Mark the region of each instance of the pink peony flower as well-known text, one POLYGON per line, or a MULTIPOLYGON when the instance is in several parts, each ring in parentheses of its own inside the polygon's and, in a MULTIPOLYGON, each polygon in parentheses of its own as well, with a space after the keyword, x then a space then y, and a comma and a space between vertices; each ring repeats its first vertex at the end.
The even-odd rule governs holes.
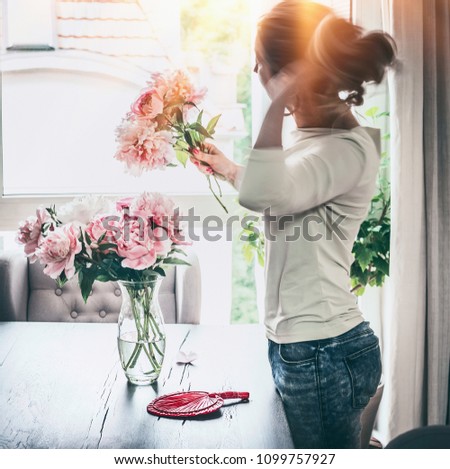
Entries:
MULTIPOLYGON (((112 215, 100 215, 94 218, 87 226, 85 230, 91 241, 91 246, 86 245, 86 249, 89 255, 91 255, 93 249, 96 249, 103 244, 110 243, 117 244, 122 235, 123 230, 120 217, 116 214, 112 215), (101 243, 99 240, 104 234, 105 235, 101 243)), ((106 249, 102 249, 102 253, 105 254, 118 251, 113 247, 106 249)))
POLYGON ((152 240, 153 238, 153 246, 156 253, 160 256, 166 258, 172 247, 172 241, 169 236, 167 232, 164 228, 158 227, 153 229, 151 235, 152 240))
POLYGON ((179 218, 180 214, 179 209, 175 205, 172 199, 160 193, 155 192, 151 193, 144 193, 137 197, 131 207, 133 214, 137 214, 144 218, 151 217, 154 224, 165 229, 172 243, 182 245, 191 245, 192 241, 186 240, 179 218))
POLYGON ((180 239, 181 230, 176 226, 177 214, 174 203, 170 198, 158 193, 143 193, 130 203, 129 199, 119 205, 128 209, 122 216, 122 236, 118 242, 118 255, 123 258, 121 266, 137 270, 142 270, 152 267, 158 259, 167 257, 174 243, 179 244, 191 244, 180 239))
POLYGON ((116 202, 116 210, 119 212, 123 210, 125 208, 130 207, 133 201, 134 201, 134 197, 126 197, 122 199, 121 199, 116 202))
POLYGON ((163 113, 164 109, 164 105, 163 96, 161 93, 162 89, 155 88, 151 88, 146 90, 140 95, 131 108, 131 113, 139 118, 147 118, 154 119, 158 115, 163 113))
POLYGON ((191 80, 186 73, 181 70, 176 70, 165 74, 159 73, 154 73, 149 84, 153 89, 158 89, 161 96, 164 96, 164 105, 166 106, 171 103, 178 102, 182 103, 191 102, 197 105, 202 101, 206 93, 206 88, 198 89, 194 86, 191 80))
POLYGON ((49 222, 51 218, 46 209, 38 208, 36 212, 36 216, 29 217, 19 225, 19 229, 16 236, 16 241, 20 244, 24 245, 24 251, 30 262, 33 263, 38 259, 36 252, 40 245, 43 239, 42 232, 42 228, 43 224, 49 222))
POLYGON ((153 243, 149 236, 148 225, 143 219, 140 221, 132 219, 134 217, 125 216, 123 220, 124 224, 122 232, 123 235, 118 242, 118 255, 124 259, 121 262, 121 266, 136 270, 143 270, 152 267, 155 263, 157 259, 157 253, 153 243), (127 225, 125 229, 125 224, 127 225))
POLYGON ((156 124, 140 120, 124 120, 122 124, 117 130, 117 141, 119 144, 119 148, 115 155, 115 158, 126 163, 127 167, 132 174, 139 175, 145 170, 161 169, 171 163, 175 157, 175 152, 171 144, 172 137, 171 133, 167 131, 156 131, 156 124))
POLYGON ((80 234, 80 229, 72 224, 68 224, 57 228, 53 231, 49 233, 47 237, 43 240, 38 250, 38 257, 41 263, 47 265, 44 269, 44 273, 54 279, 57 279, 64 270, 67 279, 72 278, 75 274, 75 269, 74 265, 75 255, 81 251, 82 245, 78 238, 80 234))
POLYGON ((175 211, 175 206, 173 200, 163 194, 155 192, 150 193, 145 192, 136 198, 131 206, 131 210, 145 216, 151 216, 156 224, 160 226, 166 226, 167 220, 172 217, 175 211))

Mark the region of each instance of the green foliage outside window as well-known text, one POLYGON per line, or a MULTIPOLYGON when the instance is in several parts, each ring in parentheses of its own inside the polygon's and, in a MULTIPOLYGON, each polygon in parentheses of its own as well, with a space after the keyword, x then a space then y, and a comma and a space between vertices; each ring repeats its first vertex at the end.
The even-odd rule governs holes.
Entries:
MULTIPOLYGON (((234 147, 234 161, 245 165, 245 158, 251 145, 251 16, 250 11, 251 3, 247 0, 228 0, 224 2, 216 0, 181 0, 181 43, 184 51, 198 53, 209 63, 233 67, 238 71, 237 80, 237 102, 245 105, 244 110, 245 127, 247 132, 247 136, 236 141, 234 147)), ((240 235, 238 227, 233 234, 232 260, 232 300, 231 323, 253 323, 258 322, 254 268, 254 263, 248 263, 242 249, 242 244, 239 240, 240 235)))

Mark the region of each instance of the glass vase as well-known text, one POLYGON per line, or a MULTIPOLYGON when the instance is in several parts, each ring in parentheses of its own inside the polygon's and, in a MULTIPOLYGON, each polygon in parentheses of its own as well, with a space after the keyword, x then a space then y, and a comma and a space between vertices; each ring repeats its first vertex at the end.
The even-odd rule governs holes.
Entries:
POLYGON ((156 275, 150 279, 142 282, 128 281, 119 281, 122 294, 122 304, 118 321, 118 347, 122 367, 128 380, 132 383, 138 385, 147 385, 156 381, 159 376, 164 358, 166 338, 163 318, 158 299, 158 293, 162 277, 156 275))

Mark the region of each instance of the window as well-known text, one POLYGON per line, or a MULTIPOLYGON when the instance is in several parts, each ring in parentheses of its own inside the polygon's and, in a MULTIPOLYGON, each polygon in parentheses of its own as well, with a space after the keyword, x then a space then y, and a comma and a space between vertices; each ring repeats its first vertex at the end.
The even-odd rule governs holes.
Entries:
MULTIPOLYGON (((211 115, 222 114, 216 137, 217 144, 228 154, 240 158, 244 147, 251 144, 247 138, 250 121, 250 95, 250 25, 249 2, 245 0, 233 0, 227 3, 225 18, 221 2, 189 0, 102 0, 94 1, 55 0, 53 30, 54 52, 36 47, 28 50, 2 49, 3 167, 3 198, 1 202, 0 230, 14 230, 19 220, 31 214, 38 203, 63 203, 65 197, 84 192, 110 194, 138 192, 145 190, 161 191, 176 196, 182 207, 194 206, 200 215, 218 211, 204 178, 195 168, 173 168, 148 174, 137 178, 125 174, 122 165, 113 159, 115 149, 114 130, 149 77, 150 72, 174 66, 187 66, 197 81, 209 87, 208 100, 203 106, 211 115)), ((195 246, 204 272, 203 279, 203 323, 229 323, 231 306, 231 242, 225 240, 215 243, 200 240, 195 246)), ((230 205, 234 190, 224 183, 221 188, 229 194, 230 205)), ((12 235, 3 237, 5 247, 10 247, 12 235)), ((22 15, 26 10, 26 4, 35 0, 22 0, 22 15)))
MULTIPOLYGON (((209 193, 204 177, 193 168, 173 168, 148 174, 138 178, 125 174, 123 166, 113 158, 115 150, 114 130, 149 77, 150 72, 174 66, 188 67, 195 78, 209 89, 208 100, 203 107, 213 115, 222 112, 221 125, 216 135, 217 145, 242 164, 256 134, 269 101, 252 71, 252 47, 257 19, 274 4, 276 0, 227 0, 226 4, 217 0, 0 0, 6 31, 2 40, 2 124, 3 156, 2 163, 3 198, 0 202, 0 231, 14 230, 19 220, 30 214, 38 203, 50 204, 77 193, 117 194, 154 190, 176 195, 182 207, 195 206, 202 216, 215 212, 222 216, 209 193), (32 16, 38 20, 25 29, 21 27, 31 8, 39 8, 39 13, 32 16)), ((194 246, 200 258, 203 275, 203 323, 234 322, 257 322, 261 316, 263 304, 262 269, 245 261, 237 235, 239 228, 236 224, 233 242, 223 240, 213 243, 202 240, 194 246)), ((378 1, 322 0, 339 14, 370 28, 382 28, 378 1)), ((375 105, 386 111, 386 89, 369 89, 365 106, 359 113, 375 105)), ((226 184, 222 184, 231 207, 235 192, 226 184)), ((3 236, 4 247, 10 247, 13 237, 10 233, 3 236)), ((380 122, 384 129, 387 134, 387 122, 380 122)), ((373 125, 368 119, 363 125, 373 125)))
POLYGON ((52 0, 37 0, 33 1, 27 0, 8 0, 4 2, 5 6, 5 26, 7 40, 5 46, 9 50, 53 50, 54 46, 54 28, 55 18, 52 0))
MULTIPOLYGON (((87 193, 121 193, 138 192, 150 188, 172 194, 207 194, 208 189, 203 176, 193 167, 172 169, 144 175, 138 179, 125 173, 122 164, 112 158, 116 149, 114 135, 115 129, 153 71, 186 64, 201 82, 209 85, 210 93, 204 107, 210 114, 223 113, 217 137, 223 148, 232 154, 234 140, 245 133, 242 110, 236 101, 237 68, 226 69, 217 64, 207 67, 205 50, 199 61, 188 58, 191 51, 181 47, 182 24, 191 8, 184 9, 184 15, 180 18, 180 10, 185 2, 177 0, 100 0, 94 1, 56 0, 54 12, 50 0, 21 0, 17 2, 6 2, 7 28, 6 44, 13 44, 2 56, 3 68, 3 194, 9 196, 36 196, 87 193), (37 9, 35 17, 39 19, 33 28, 21 28, 32 6, 37 9), (47 30, 55 28, 55 51, 43 51, 46 43, 50 44, 53 33, 47 30)), ((215 34, 216 44, 220 38, 222 48, 235 47, 234 38, 224 39, 215 34)), ((224 186, 226 192, 233 193, 231 189, 224 186)))

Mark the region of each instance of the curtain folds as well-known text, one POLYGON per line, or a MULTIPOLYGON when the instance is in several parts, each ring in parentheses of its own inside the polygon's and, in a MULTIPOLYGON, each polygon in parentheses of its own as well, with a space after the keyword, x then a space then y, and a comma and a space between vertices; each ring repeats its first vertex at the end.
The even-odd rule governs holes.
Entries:
POLYGON ((426 0, 423 20, 424 62, 424 126, 423 130, 424 146, 425 194, 427 241, 427 329, 426 398, 424 403, 427 424, 450 424, 449 415, 450 337, 450 137, 450 94, 448 80, 450 73, 450 2, 446 0, 426 0))
POLYGON ((387 283, 383 311, 383 326, 385 394, 380 408, 378 427, 382 437, 387 441, 408 430, 424 425, 449 424, 450 315, 450 99, 447 81, 450 74, 450 2, 446 0, 422 0, 415 2, 412 9, 410 0, 381 0, 383 7, 384 29, 392 34, 397 41, 400 63, 396 70, 388 75, 391 98, 391 161, 392 203, 391 276, 387 283))

